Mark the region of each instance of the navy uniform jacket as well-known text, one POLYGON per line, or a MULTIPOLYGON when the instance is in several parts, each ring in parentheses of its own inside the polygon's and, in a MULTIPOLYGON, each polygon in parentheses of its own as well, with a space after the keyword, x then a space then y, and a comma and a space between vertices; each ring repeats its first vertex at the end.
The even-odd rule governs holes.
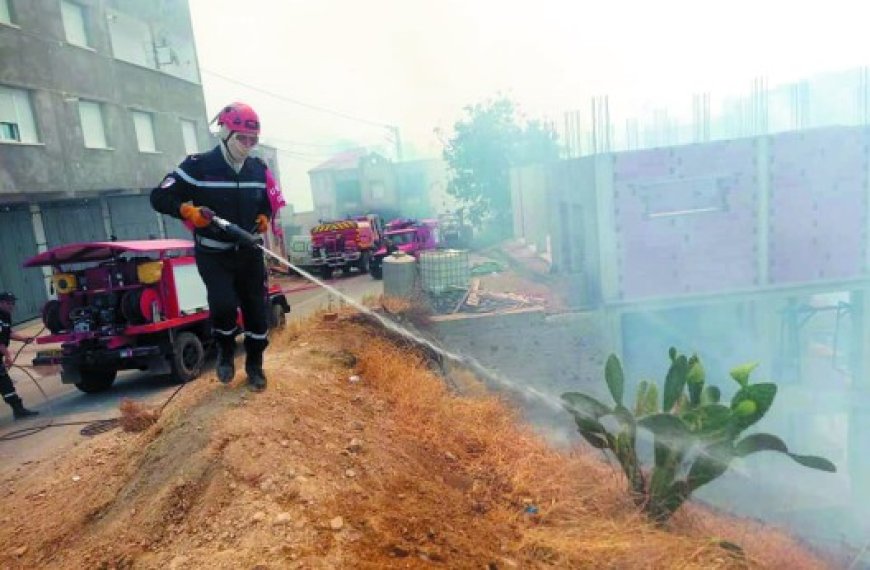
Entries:
MULTIPOLYGON (((183 202, 192 202, 194 206, 208 207, 218 216, 231 222, 248 231, 254 230, 256 217, 262 213, 271 218, 272 212, 266 189, 266 164, 258 158, 248 157, 238 174, 228 165, 221 152, 220 146, 216 146, 212 151, 188 156, 173 172, 169 173, 157 187, 152 190, 150 198, 153 208, 159 212, 181 219, 179 210, 183 202)), ((194 235, 226 242, 234 241, 215 225, 204 228, 195 228, 194 235)))
MULTIPOLYGON (((7 312, 0 309, 0 344, 8 347, 11 339, 12 326, 11 315, 7 312)), ((0 360, 0 367, 2 367, 2 360, 0 360)))
MULTIPOLYGON (((11 315, 7 311, 0 310, 0 344, 8 347, 11 339, 12 323, 11 315)), ((7 372, 2 356, 0 356, 0 375, 5 375, 7 372)), ((13 386, 10 382, 9 387, 13 386)))

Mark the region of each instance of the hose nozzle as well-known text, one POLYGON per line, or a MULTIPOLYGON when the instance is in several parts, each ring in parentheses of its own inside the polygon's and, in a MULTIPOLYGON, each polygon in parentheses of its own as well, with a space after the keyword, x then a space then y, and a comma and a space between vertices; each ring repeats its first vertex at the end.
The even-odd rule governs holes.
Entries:
POLYGON ((251 246, 258 246, 261 242, 261 238, 218 216, 214 215, 211 220, 213 224, 217 225, 221 229, 227 233, 240 243, 251 246))

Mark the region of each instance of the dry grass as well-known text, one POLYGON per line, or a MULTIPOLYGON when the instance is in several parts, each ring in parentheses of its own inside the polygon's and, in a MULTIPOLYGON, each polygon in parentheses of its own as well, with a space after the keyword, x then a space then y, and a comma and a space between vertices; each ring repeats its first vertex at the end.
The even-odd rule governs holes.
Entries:
POLYGON ((159 417, 159 410, 151 406, 146 406, 128 398, 123 398, 120 403, 119 407, 120 411, 120 423, 124 431, 129 432, 143 432, 156 423, 159 417))
POLYGON ((443 381, 431 374, 422 356, 397 351, 384 340, 369 337, 367 343, 358 349, 358 372, 388 404, 392 440, 403 451, 394 473, 380 481, 378 492, 365 505, 374 534, 359 543, 361 559, 400 553, 466 567, 502 566, 580 568, 710 568, 755 567, 822 568, 826 565, 784 534, 739 520, 725 519, 695 508, 691 524, 685 519, 669 531, 652 526, 638 514, 623 492, 624 480, 598 458, 581 451, 559 452, 517 422, 515 415, 498 397, 486 394, 466 376, 464 383, 476 397, 460 397, 447 390, 443 381), (722 540, 737 540, 744 549, 745 557, 721 547, 722 540), (528 506, 537 507, 537 514, 525 513, 528 506), (450 559, 461 552, 461 563, 450 559))
POLYGON ((422 330, 428 329, 433 311, 425 294, 421 291, 417 291, 411 298, 390 297, 381 295, 379 304, 380 308, 394 319, 399 322, 409 323, 415 327, 422 330))
POLYGON ((624 497, 624 481, 606 464, 580 450, 562 451, 552 448, 519 422, 511 408, 465 372, 452 371, 465 396, 450 391, 432 371, 428 356, 387 339, 380 329, 341 309, 334 321, 324 322, 320 316, 275 334, 264 365, 271 384, 263 394, 250 394, 241 378, 228 387, 218 384, 212 372, 183 389, 160 416, 129 399, 121 404, 122 415, 144 433, 112 432, 85 442, 45 464, 28 468, 1 483, 7 525, 0 525, 0 568, 20 568, 318 568, 824 568, 824 563, 786 535, 761 526, 693 508, 666 530, 649 525, 624 497), (743 560, 719 545, 723 539, 739 543, 747 555, 743 560), (329 523, 341 516, 340 529, 329 523))

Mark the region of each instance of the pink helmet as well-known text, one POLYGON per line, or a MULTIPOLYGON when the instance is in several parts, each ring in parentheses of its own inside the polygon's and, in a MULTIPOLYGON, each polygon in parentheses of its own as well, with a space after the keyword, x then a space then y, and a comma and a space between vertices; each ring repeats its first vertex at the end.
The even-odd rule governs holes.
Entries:
POLYGON ((260 129, 260 124, 258 116, 254 110, 247 104, 239 102, 235 102, 228 105, 222 109, 217 118, 217 124, 220 126, 225 126, 229 131, 247 134, 259 135, 260 129))

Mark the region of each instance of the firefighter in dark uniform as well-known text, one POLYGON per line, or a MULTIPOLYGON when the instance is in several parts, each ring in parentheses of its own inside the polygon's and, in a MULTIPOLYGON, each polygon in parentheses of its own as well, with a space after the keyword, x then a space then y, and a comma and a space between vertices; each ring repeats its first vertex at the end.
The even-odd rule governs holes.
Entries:
POLYGON ((26 343, 32 342, 32 338, 19 335, 12 330, 12 321, 11 316, 17 299, 15 295, 9 292, 0 292, 0 351, 3 357, 0 367, 0 391, 5 402, 12 408, 15 420, 37 415, 39 412, 29 410, 25 408, 21 399, 17 394, 13 383, 7 371, 13 365, 13 355, 9 349, 10 339, 26 343))
POLYGON ((266 188, 266 165, 261 159, 247 156, 258 142, 260 127, 258 116, 250 106, 242 103, 232 103, 224 108, 217 117, 220 141, 212 151, 189 156, 151 192, 151 204, 156 211, 184 220, 193 228, 197 268, 206 286, 214 336, 218 349, 217 377, 223 383, 229 383, 235 375, 233 355, 237 333, 237 309, 241 308, 244 327, 246 357, 245 368, 250 386, 257 392, 266 388, 266 379, 262 366, 267 340, 267 276, 263 254, 257 247, 241 244, 211 222, 211 216, 216 215, 252 232, 265 233, 268 229, 272 211, 266 188))

